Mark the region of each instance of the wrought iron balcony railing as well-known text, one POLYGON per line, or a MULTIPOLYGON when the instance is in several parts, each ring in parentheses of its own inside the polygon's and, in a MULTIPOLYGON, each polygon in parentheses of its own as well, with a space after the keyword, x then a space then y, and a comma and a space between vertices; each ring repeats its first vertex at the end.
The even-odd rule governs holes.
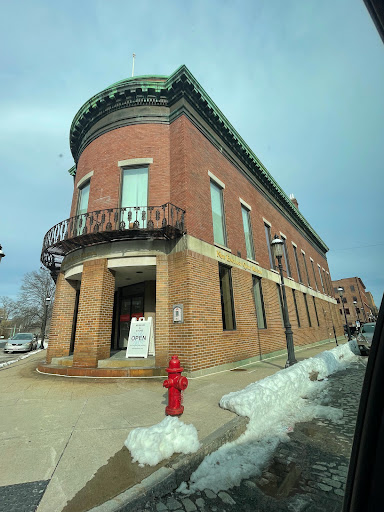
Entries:
POLYGON ((169 202, 160 206, 130 207, 106 209, 85 213, 65 220, 52 227, 46 234, 44 238, 41 259, 42 263, 54 273, 59 270, 63 257, 70 252, 79 248, 106 242, 120 240, 158 238, 172 239, 181 236, 185 233, 185 211, 169 202))

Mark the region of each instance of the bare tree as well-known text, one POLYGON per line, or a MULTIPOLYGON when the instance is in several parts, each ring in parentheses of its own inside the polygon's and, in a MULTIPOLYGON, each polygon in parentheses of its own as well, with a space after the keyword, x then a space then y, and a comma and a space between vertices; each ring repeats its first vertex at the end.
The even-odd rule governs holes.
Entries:
POLYGON ((49 298, 50 302, 48 309, 48 319, 51 314, 55 289, 55 285, 48 271, 41 269, 38 271, 33 271, 24 275, 20 290, 19 297, 17 301, 17 307, 15 316, 21 318, 23 323, 23 328, 38 326, 41 332, 44 322, 46 307, 46 299, 49 298))

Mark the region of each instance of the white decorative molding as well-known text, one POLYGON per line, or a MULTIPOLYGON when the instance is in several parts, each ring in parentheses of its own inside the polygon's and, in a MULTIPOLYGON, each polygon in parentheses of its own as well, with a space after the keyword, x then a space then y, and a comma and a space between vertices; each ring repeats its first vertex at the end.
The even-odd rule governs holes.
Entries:
POLYGON ((130 166, 152 164, 153 162, 153 158, 137 158, 133 159, 129 159, 120 161, 118 161, 118 167, 128 167, 130 166))
POLYGON ((86 174, 86 175, 81 178, 77 184, 77 187, 78 189, 82 187, 82 185, 86 182, 93 176, 94 172, 95 171, 91 171, 86 174))
POLYGON ((208 170, 208 174, 212 181, 213 181, 217 184, 223 189, 225 189, 225 184, 218 178, 212 173, 208 170))
POLYGON ((247 209, 250 211, 252 210, 251 206, 241 198, 239 196, 239 200, 242 205, 247 209))

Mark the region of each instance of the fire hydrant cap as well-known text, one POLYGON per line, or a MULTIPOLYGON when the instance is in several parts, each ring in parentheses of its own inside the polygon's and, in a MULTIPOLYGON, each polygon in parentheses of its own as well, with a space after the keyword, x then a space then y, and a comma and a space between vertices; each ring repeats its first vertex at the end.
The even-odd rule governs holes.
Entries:
POLYGON ((174 355, 169 362, 169 367, 165 369, 168 373, 177 372, 175 373, 180 373, 184 370, 183 369, 180 365, 180 362, 177 355, 174 355))

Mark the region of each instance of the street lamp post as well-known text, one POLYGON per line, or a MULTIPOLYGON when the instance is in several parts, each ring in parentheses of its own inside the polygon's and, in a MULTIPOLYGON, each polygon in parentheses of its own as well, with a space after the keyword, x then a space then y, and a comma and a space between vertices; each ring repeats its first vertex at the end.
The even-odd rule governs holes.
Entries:
POLYGON ((359 327, 360 325, 359 310, 358 311, 357 305, 357 301, 353 301, 354 307, 355 305, 355 310, 357 317, 357 318, 359 322, 359 327))
POLYGON ((344 314, 347 329, 348 341, 352 340, 351 339, 351 336, 349 327, 346 315, 343 298, 344 290, 342 287, 338 287, 338 291, 341 299, 341 302, 344 314))
POLYGON ((283 254, 283 246, 284 242, 275 235, 275 236, 271 243, 274 256, 278 261, 278 266, 280 274, 282 295, 283 303, 283 316, 286 340, 287 349, 288 357, 285 367, 291 366, 297 362, 294 351, 293 333, 289 319, 289 316, 285 288, 282 263, 281 262, 283 254))
POLYGON ((42 329, 41 338, 41 349, 44 349, 44 342, 46 325, 47 319, 48 309, 50 302, 50 297, 46 297, 45 302, 45 309, 44 313, 42 329))

